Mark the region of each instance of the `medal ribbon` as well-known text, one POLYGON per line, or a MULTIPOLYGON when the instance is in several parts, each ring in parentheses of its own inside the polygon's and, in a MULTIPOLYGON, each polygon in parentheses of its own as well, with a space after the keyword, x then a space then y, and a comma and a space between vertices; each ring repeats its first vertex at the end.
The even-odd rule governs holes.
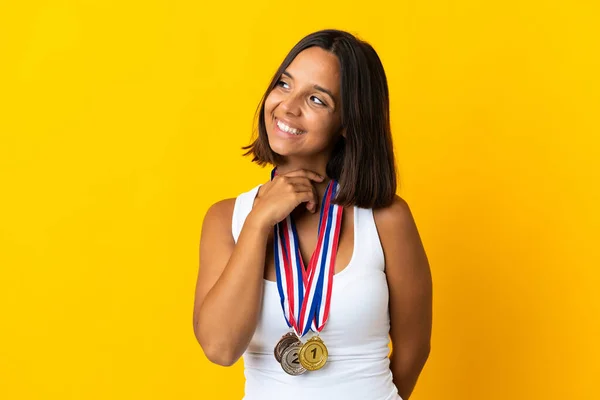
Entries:
MULTIPOLYGON (((278 288, 282 308, 287 324, 294 329, 300 338, 311 329, 316 332, 320 332, 328 320, 335 263, 339 241, 343 207, 332 203, 339 186, 338 181, 332 180, 328 184, 321 206, 318 233, 318 238, 316 248, 310 259, 308 268, 304 267, 298 243, 298 237, 295 225, 290 215, 274 226, 274 254, 278 288)), ((272 169, 271 180, 276 174, 276 169, 272 169)))

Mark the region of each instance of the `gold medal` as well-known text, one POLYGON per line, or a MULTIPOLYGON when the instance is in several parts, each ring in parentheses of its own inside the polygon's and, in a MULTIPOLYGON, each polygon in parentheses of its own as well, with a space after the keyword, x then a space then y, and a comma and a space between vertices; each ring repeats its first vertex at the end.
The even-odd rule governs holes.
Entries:
POLYGON ((301 346, 301 343, 294 332, 289 332, 283 335, 276 345, 274 349, 274 355, 277 361, 281 363, 282 354, 289 346, 295 343, 299 343, 301 346))
POLYGON ((300 364, 308 370, 313 371, 322 368, 326 363, 328 356, 328 351, 322 340, 317 335, 307 341, 300 349, 299 356, 300 364))
POLYGON ((284 371, 290 375, 300 375, 308 371, 300 364, 298 354, 301 348, 301 342, 297 342, 292 344, 287 347, 282 354, 281 359, 281 365, 284 371))

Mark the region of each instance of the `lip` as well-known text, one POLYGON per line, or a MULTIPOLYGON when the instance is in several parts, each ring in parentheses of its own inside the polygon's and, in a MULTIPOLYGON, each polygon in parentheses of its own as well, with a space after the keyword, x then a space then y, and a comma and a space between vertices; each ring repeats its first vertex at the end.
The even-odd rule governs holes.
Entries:
POLYGON ((299 138, 303 136, 307 133, 304 129, 296 128, 291 124, 290 124, 284 120, 280 120, 279 118, 275 117, 273 121, 273 125, 275 130, 278 135, 287 138, 299 138), (277 122, 279 120, 290 127, 304 131, 305 133, 300 135, 296 135, 286 132, 282 130, 278 127, 277 122))

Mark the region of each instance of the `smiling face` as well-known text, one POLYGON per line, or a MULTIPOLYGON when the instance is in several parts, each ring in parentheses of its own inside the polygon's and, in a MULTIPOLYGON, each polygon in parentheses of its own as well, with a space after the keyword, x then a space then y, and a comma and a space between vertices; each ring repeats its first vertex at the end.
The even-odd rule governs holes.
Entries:
POLYGON ((314 46, 304 50, 298 54, 284 72, 273 89, 266 98, 264 104, 266 129, 270 146, 273 151, 285 157, 308 157, 323 153, 329 153, 341 132, 340 66, 337 56, 319 47, 314 46))

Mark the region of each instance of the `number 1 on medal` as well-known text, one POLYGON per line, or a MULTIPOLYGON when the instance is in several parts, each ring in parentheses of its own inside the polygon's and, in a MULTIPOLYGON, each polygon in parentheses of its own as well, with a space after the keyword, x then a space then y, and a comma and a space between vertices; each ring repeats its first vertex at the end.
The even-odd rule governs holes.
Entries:
POLYGON ((299 355, 300 362, 305 369, 313 371, 317 370, 323 367, 327 361, 328 356, 328 352, 326 347, 322 340, 318 336, 310 339, 301 347, 299 355), (308 357, 310 353, 312 357, 308 357))

